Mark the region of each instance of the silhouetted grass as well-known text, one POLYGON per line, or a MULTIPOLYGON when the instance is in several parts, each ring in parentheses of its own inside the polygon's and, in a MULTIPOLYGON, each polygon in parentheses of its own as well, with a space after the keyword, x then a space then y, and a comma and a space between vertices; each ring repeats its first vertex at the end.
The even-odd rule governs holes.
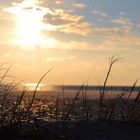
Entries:
POLYGON ((77 120, 112 121, 135 122, 140 122, 140 91, 138 91, 136 95, 133 95, 137 83, 137 79, 128 91, 121 91, 109 97, 108 94, 108 90, 106 90, 107 83, 112 69, 113 65, 121 59, 112 57, 110 63, 108 71, 104 81, 103 86, 99 93, 100 94, 98 99, 89 99, 87 96, 88 88, 88 84, 89 78, 85 84, 85 81, 77 91, 73 99, 71 98, 65 98, 64 93, 65 95, 64 85, 62 91, 62 98, 60 93, 57 97, 42 99, 36 98, 37 94, 37 90, 39 85, 43 79, 52 69, 48 71, 42 76, 38 82, 36 87, 31 96, 31 91, 28 89, 23 89, 20 95, 16 95, 16 93, 14 90, 19 83, 11 82, 10 84, 6 84, 5 79, 8 75, 10 68, 3 68, 3 66, 0 66, 0 72, 5 70, 4 74, 0 78, 0 131, 4 131, 8 127, 12 127, 10 126, 17 125, 23 127, 27 127, 33 131, 39 130, 38 129, 40 121, 45 121, 46 123, 52 121, 60 121, 64 122, 68 121, 77 120), (29 98, 26 97, 27 93, 29 96, 29 98))

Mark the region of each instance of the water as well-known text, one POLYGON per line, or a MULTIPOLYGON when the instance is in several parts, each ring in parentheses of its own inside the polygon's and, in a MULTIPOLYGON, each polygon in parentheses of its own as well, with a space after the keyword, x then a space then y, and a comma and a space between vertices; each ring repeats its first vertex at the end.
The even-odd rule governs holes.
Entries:
MULTIPOLYGON (((44 86, 42 89, 44 88, 45 89, 46 87, 46 91, 48 89, 56 91, 59 90, 63 90, 63 89, 67 91, 74 90, 72 91, 76 91, 80 89, 82 87, 80 86, 66 85, 68 86, 49 86, 51 87, 47 86, 49 87, 45 86, 47 87, 44 86)), ((108 90, 113 91, 128 91, 132 89, 132 86, 107 86, 106 85, 105 90, 110 91, 108 90)), ((86 89, 90 91, 98 91, 103 90, 103 86, 98 87, 100 86, 86 86, 88 87, 84 87, 81 89, 86 89)), ((136 86, 133 90, 134 91, 140 91, 140 86, 136 86)))
MULTIPOLYGON (((58 97, 58 95, 61 97, 65 96, 67 99, 67 97, 74 98, 76 93, 81 87, 81 86, 68 85, 62 86, 59 85, 55 86, 42 85, 38 87, 37 96, 39 96, 43 98, 46 97, 58 97)), ((132 89, 134 90, 133 91, 131 98, 132 97, 136 97, 136 96, 140 90, 140 86, 136 86, 134 89, 133 88, 132 86, 106 86, 105 89, 107 97, 116 97, 114 96, 122 93, 126 93, 129 94, 132 89)), ((86 88, 87 93, 86 91, 87 98, 99 98, 100 94, 100 90, 101 91, 103 90, 103 86, 86 86, 88 87, 83 87, 80 94, 81 98, 82 96, 82 95, 86 88)), ((28 90, 32 91, 32 92, 34 91, 36 86, 32 85, 33 86, 28 86, 28 90)), ((19 89, 24 89, 20 87, 19 89)), ((31 95, 33 94, 29 94, 27 95, 31 95)))

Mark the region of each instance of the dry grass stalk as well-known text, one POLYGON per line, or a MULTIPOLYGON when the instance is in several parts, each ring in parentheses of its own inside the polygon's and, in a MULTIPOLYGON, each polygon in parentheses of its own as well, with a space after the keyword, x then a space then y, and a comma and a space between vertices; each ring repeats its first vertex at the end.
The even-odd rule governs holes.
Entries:
POLYGON ((33 101, 34 103, 35 95, 36 97, 38 87, 41 82, 48 73, 53 70, 53 68, 49 70, 40 78, 40 79, 37 84, 34 91, 31 101, 27 110, 27 115, 29 118, 28 114, 30 111, 32 107, 33 101))
POLYGON ((105 119, 104 108, 104 103, 103 103, 105 95, 105 91, 108 79, 110 75, 113 65, 121 59, 122 58, 117 58, 111 57, 110 62, 109 68, 106 76, 105 79, 103 86, 103 88, 100 93, 99 106, 99 118, 100 120, 104 120, 105 119))
POLYGON ((70 117, 69 116, 73 110, 74 108, 75 103, 77 100, 80 94, 84 87, 84 82, 78 91, 77 89, 77 91, 75 97, 73 100, 69 110, 68 111, 63 120, 65 121, 66 120, 70 117))

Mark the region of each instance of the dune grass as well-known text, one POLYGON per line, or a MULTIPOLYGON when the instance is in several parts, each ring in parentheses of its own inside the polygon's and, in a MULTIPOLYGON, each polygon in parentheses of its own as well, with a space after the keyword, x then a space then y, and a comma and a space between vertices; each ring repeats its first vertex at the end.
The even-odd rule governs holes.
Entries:
POLYGON ((74 98, 65 98, 65 92, 63 86, 62 93, 62 99, 59 95, 54 98, 41 100, 36 98, 37 94, 37 89, 39 85, 43 79, 52 69, 48 71, 41 77, 30 98, 24 97, 32 91, 24 88, 20 95, 15 97, 14 90, 19 83, 10 82, 12 83, 6 85, 5 79, 8 75, 10 67, 6 69, 2 66, 0 66, 0 71, 5 71, 2 77, 0 77, 0 130, 4 130, 4 128, 8 126, 28 124, 28 126, 33 123, 36 127, 38 123, 38 120, 42 120, 47 122, 52 121, 58 121, 79 120, 88 120, 111 121, 135 122, 140 122, 140 91, 138 91, 136 95, 132 98, 131 97, 135 89, 137 83, 137 79, 128 91, 124 91, 118 92, 118 94, 107 99, 108 94, 108 90, 106 88, 109 77, 114 64, 120 60, 120 58, 116 58, 112 57, 110 63, 108 71, 103 84, 103 88, 100 91, 99 99, 88 99, 87 97, 88 87, 88 83, 89 79, 81 85, 81 86, 77 91, 74 98), (13 97, 13 99, 10 98, 13 97))

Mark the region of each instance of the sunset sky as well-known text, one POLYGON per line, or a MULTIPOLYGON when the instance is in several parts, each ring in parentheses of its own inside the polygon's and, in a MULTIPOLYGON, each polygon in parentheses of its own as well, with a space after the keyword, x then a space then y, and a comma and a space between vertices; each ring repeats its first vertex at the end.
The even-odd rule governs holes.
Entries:
POLYGON ((12 64, 10 73, 26 83, 36 83, 43 74, 50 69, 54 68, 47 76, 43 83, 50 84, 67 84, 78 85, 83 83, 91 74, 89 84, 95 85, 102 84, 103 81, 108 68, 109 60, 109 56, 121 57, 122 59, 114 65, 108 84, 115 85, 132 85, 136 79, 140 78, 140 4, 140 0, 0 0, 0 57, 1 55, 0 63, 8 66, 12 64))

